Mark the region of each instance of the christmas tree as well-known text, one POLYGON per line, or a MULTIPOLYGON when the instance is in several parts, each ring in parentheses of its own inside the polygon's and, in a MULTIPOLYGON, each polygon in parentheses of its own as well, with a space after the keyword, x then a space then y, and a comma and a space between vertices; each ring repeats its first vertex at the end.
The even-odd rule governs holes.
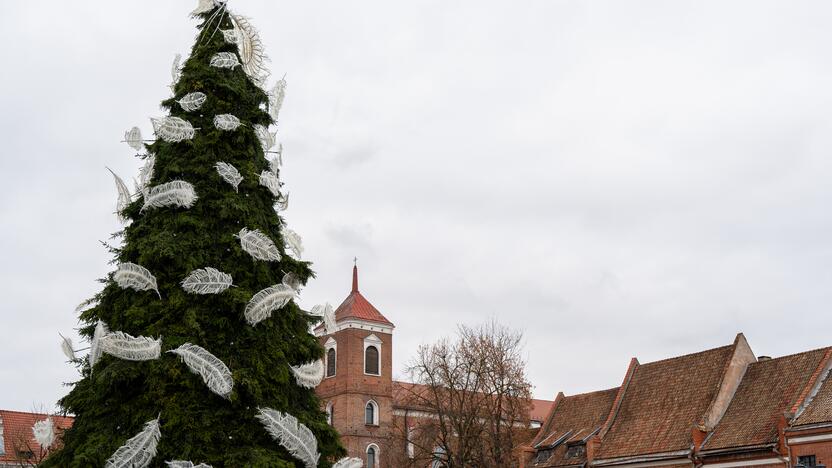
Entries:
MULTIPOLYGON (((173 97, 161 103, 169 115, 152 120, 156 140, 144 142, 137 127, 127 132, 124 139, 146 159, 133 195, 117 175, 118 213, 127 226, 118 234, 122 246, 112 248, 116 270, 103 280, 104 288, 81 309, 82 335, 91 341, 89 357, 75 360, 83 376, 60 402, 64 411, 75 416, 74 426, 63 434, 63 447, 48 457, 43 466, 70 467, 219 466, 294 467, 330 466, 344 452, 313 391, 323 375, 322 348, 309 330, 328 310, 302 311, 296 303, 299 290, 313 275, 308 262, 302 261, 300 240, 277 213, 287 207, 279 176, 281 157, 268 126, 275 124, 286 84, 281 79, 270 92, 263 91, 268 79, 262 45, 253 26, 218 0, 201 0, 193 15, 201 21, 191 55, 180 68, 178 57, 174 65, 173 97)), ((354 466, 355 461, 343 460, 337 466, 354 466)))

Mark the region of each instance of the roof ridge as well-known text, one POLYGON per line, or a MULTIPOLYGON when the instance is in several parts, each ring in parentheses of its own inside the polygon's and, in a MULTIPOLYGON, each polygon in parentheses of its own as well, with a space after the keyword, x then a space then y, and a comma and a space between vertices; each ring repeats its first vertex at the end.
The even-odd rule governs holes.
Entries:
POLYGON ((776 357, 772 357, 768 359, 760 361, 758 360, 750 365, 759 364, 763 364, 769 362, 776 361, 788 358, 791 358, 811 353, 822 351, 828 351, 832 349, 832 346, 826 346, 791 354, 776 357))
POLYGON ((52 417, 62 417, 71 418, 74 416, 66 416, 58 414, 46 413, 28 411, 12 410, 0 409, 0 413, 13 413, 31 415, 36 415, 52 417))
POLYGON ((567 398, 582 396, 593 394, 607 392, 612 391, 616 391, 621 387, 619 386, 615 387, 613 387, 605 389, 585 392, 567 395, 563 395, 567 398))
POLYGON ((641 364, 639 365, 643 366, 649 366, 653 364, 663 363, 669 361, 681 358, 689 357, 722 350, 733 348, 735 344, 731 344, 696 352, 689 353, 671 357, 666 358, 641 364))

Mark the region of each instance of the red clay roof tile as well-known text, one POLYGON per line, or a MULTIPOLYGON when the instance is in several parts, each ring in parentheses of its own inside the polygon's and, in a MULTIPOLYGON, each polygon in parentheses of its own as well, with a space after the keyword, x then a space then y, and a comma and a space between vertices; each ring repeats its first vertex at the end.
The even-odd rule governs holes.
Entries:
POLYGON ((692 443, 691 432, 694 425, 703 418, 718 390, 724 370, 734 351, 735 344, 705 351, 640 365, 636 367, 624 394, 619 408, 602 442, 597 458, 604 459, 678 451, 689 449, 692 443))
MULTIPOLYGON (((811 377, 821 363, 830 347, 762 361, 750 364, 728 408, 719 423, 703 445, 703 450, 743 447, 761 445, 777 442, 777 420, 794 404, 808 384, 811 377)), ((829 405, 817 405, 824 408, 821 412, 829 409, 829 405)))
POLYGON ((546 448, 562 439, 562 443, 555 447, 550 457, 538 463, 532 463, 536 467, 549 467, 580 464, 586 461, 585 453, 572 457, 566 458, 569 444, 582 441, 600 428, 606 420, 619 388, 605 390, 558 398, 549 416, 532 445, 541 448, 546 448))
POLYGON ((16 462, 21 461, 18 455, 18 451, 30 451, 34 453, 34 460, 38 460, 42 457, 41 447, 36 441, 32 432, 32 426, 37 422, 51 417, 58 432, 72 426, 73 418, 36 413, 0 410, 0 423, 2 427, 3 451, 0 455, 0 462, 16 462))

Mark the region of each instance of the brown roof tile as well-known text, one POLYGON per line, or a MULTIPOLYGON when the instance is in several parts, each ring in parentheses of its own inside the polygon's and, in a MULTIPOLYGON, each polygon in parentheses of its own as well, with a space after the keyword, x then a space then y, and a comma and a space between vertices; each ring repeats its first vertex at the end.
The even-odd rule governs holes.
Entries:
POLYGON ((792 425, 796 426, 832 422, 832 371, 826 377, 817 393, 804 410, 797 418, 792 425))
POLYGON ((777 421, 798 399, 813 374, 824 359, 828 349, 819 349, 788 356, 756 362, 749 365, 743 378, 728 408, 719 423, 703 444, 702 450, 755 446, 777 442, 777 421))
POLYGON ((32 432, 32 426, 37 422, 50 417, 52 418, 58 433, 62 430, 71 427, 73 418, 36 413, 0 410, 0 422, 2 426, 3 451, 0 455, 0 462, 11 462, 20 461, 17 451, 32 451, 35 456, 35 460, 39 460, 42 455, 41 447, 36 441, 32 432))
POLYGON ((532 445, 541 448, 546 448, 562 439, 562 443, 557 446, 550 457, 546 460, 534 465, 538 467, 549 467, 585 463, 585 455, 566 459, 566 454, 569 444, 582 441, 599 429, 607 418, 619 388, 611 389, 581 394, 566 397, 560 396, 553 405, 552 411, 532 445))
POLYGON ((718 390, 724 371, 734 352, 735 344, 701 352, 640 365, 636 367, 623 395, 620 406, 602 442, 597 458, 602 459, 670 452, 689 449, 692 443, 691 432, 694 425, 703 418, 718 390))

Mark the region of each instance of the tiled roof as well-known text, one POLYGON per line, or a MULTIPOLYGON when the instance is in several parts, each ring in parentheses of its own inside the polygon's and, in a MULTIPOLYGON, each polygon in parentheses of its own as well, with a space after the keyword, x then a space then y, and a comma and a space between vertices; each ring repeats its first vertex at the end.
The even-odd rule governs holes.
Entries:
POLYGON ((532 445, 536 447, 545 449, 560 441, 549 458, 533 465, 537 467, 547 467, 580 464, 586 461, 585 452, 578 456, 567 458, 568 445, 585 439, 599 429, 604 423, 607 418, 619 388, 604 390, 565 397, 561 395, 556 401, 551 412, 532 445))
MULTIPOLYGON (((415 410, 430 411, 430 408, 421 407, 417 402, 419 398, 426 394, 428 387, 423 385, 399 381, 392 381, 392 388, 393 406, 399 408, 405 408, 415 410)), ((537 399, 533 399, 529 416, 530 420, 543 421, 551 408, 552 401, 537 399)))
POLYGON ((611 425, 604 436, 597 458, 602 459, 671 452, 689 449, 692 443, 691 432, 695 424, 703 418, 718 390, 722 377, 735 349, 735 344, 701 352, 636 366, 611 425))
POLYGON ((796 419, 793 423, 793 426, 798 426, 821 423, 832 422, 832 371, 826 377, 817 393, 805 409, 796 419))
POLYGON ((355 319, 380 323, 392 326, 393 324, 376 309, 358 290, 358 276, 357 267, 353 268, 353 279, 351 292, 347 297, 335 311, 336 322, 348 319, 355 319))
POLYGON ((20 461, 18 451, 32 451, 37 461, 42 454, 41 447, 36 441, 32 432, 32 426, 37 422, 51 417, 58 432, 71 426, 73 419, 69 417, 53 416, 45 414, 0 410, 0 422, 2 429, 3 451, 0 455, 0 462, 11 462, 20 461))
POLYGON ((704 450, 760 445, 777 442, 777 421, 798 399, 813 374, 824 359, 828 349, 819 349, 788 356, 751 363, 748 368, 728 408, 712 433, 706 440, 702 448, 704 450))

